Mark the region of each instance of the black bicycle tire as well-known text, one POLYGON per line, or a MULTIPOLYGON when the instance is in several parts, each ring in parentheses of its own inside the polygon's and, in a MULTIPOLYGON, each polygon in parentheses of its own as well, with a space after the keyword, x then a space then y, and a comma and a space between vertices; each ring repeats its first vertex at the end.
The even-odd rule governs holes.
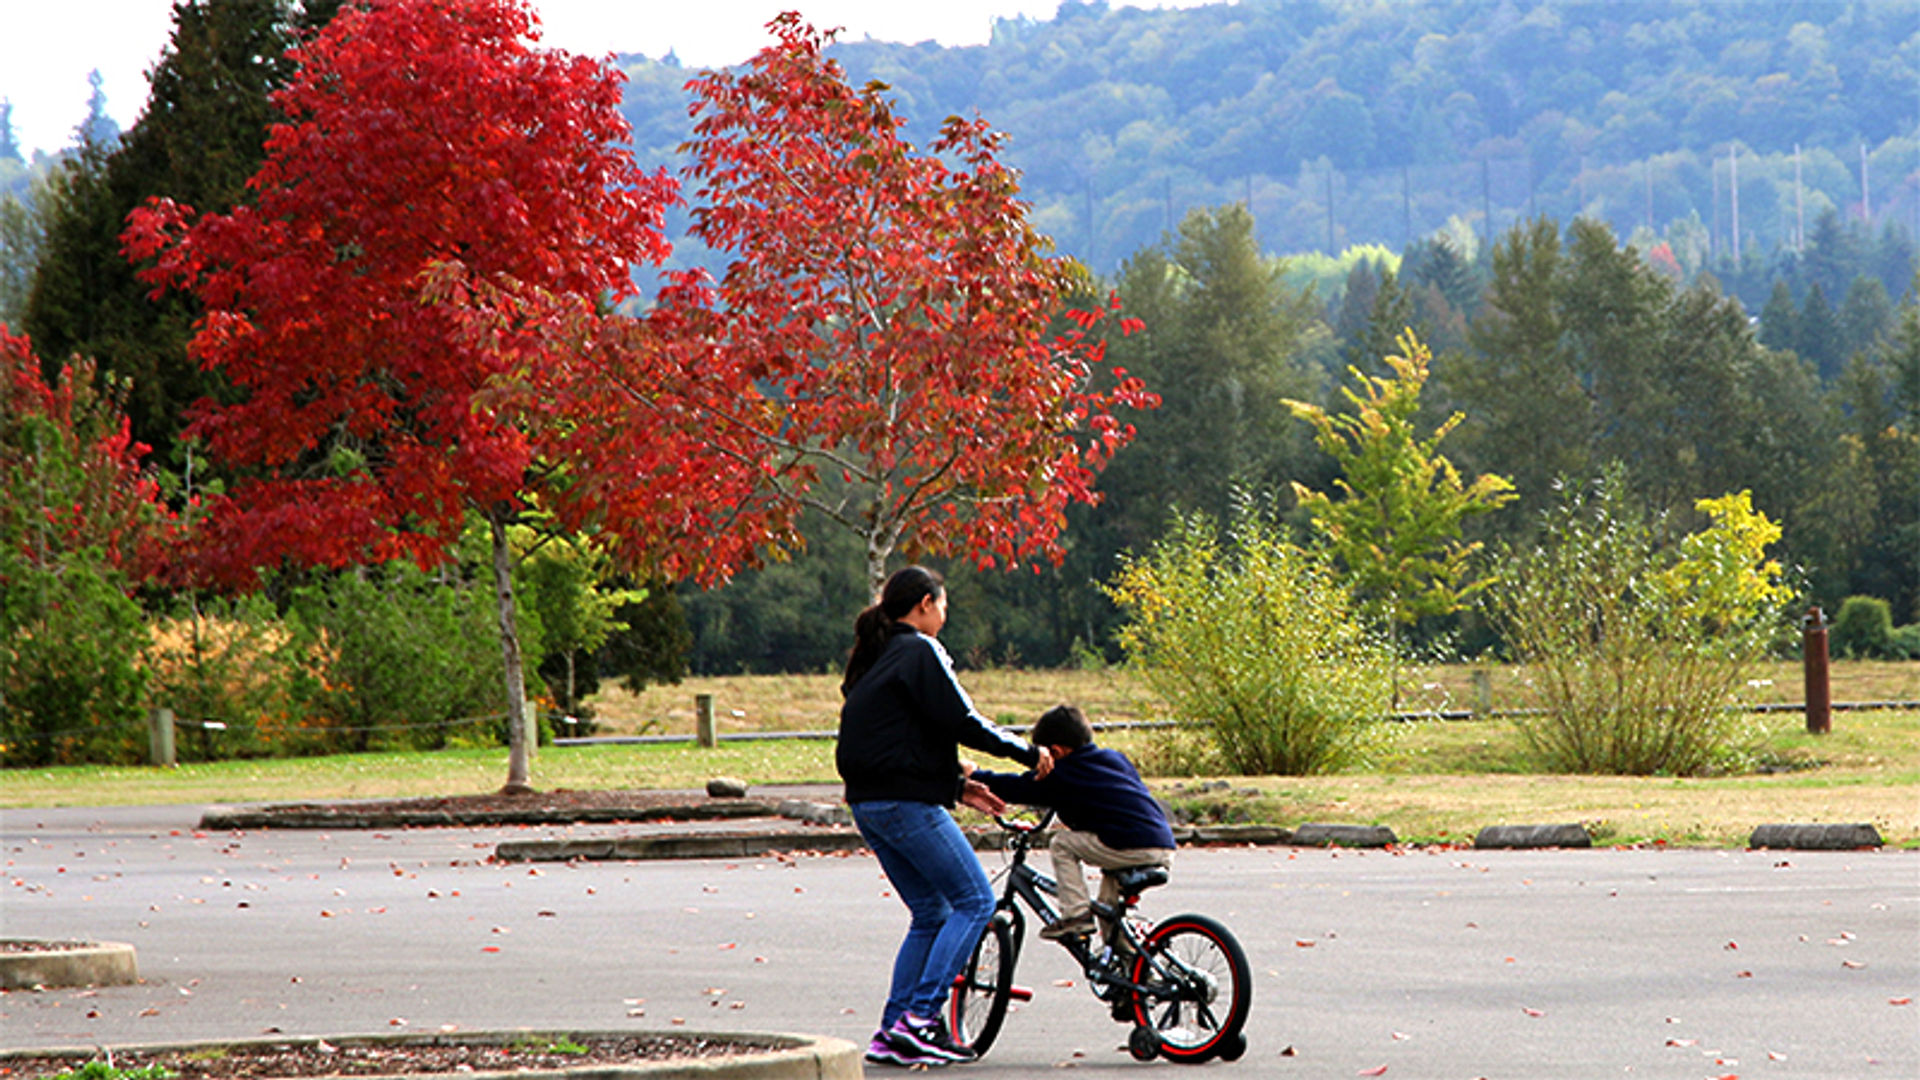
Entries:
MULTIPOLYGON (((1149 981, 1148 956, 1164 953, 1176 938, 1184 934, 1197 934, 1210 940, 1224 957, 1233 983, 1224 1021, 1219 1022, 1211 1037, 1196 1045, 1168 1043, 1163 1037, 1160 1054, 1171 1061, 1196 1064, 1212 1059, 1226 1040, 1242 1031, 1250 1013, 1252 996, 1251 970, 1243 948, 1228 928, 1211 917, 1195 914, 1180 914, 1165 919, 1153 927, 1143 943, 1143 954, 1135 958, 1132 981, 1144 985, 1149 981)), ((1154 1021, 1152 1007, 1157 1003, 1136 992, 1131 996, 1135 1024, 1162 1030, 1154 1021)))
POLYGON ((984 1056, 998 1036, 1006 1018, 1012 993, 1012 981, 1017 955, 1012 927, 1006 919, 997 917, 989 923, 952 989, 949 1000, 949 1030, 954 1041, 973 1050, 976 1055, 984 1056), (969 1018, 967 1006, 969 995, 985 997, 986 1011, 975 1024, 969 1018), (990 982, 982 979, 981 966, 990 942, 994 953, 988 962, 993 969, 990 982))

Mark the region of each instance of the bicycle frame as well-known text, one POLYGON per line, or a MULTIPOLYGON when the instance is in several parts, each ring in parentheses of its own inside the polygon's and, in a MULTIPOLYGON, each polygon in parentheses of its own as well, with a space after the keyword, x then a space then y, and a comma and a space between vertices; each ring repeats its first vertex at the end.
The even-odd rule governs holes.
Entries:
MULTIPOLYGON (((994 877, 1005 877, 1005 884, 996 907, 996 919, 1004 913, 1011 918, 1016 967, 1025 942, 1025 917, 1019 906, 1023 903, 1045 926, 1059 920, 1059 911, 1048 897, 1057 897, 1057 881, 1027 863, 1036 836, 1042 835, 1055 816, 1050 809, 1031 827, 996 818, 1008 835, 1009 864, 994 877)), ((1060 943, 1069 951, 1090 981, 1107 984, 1103 998, 1114 992, 1140 992, 1149 989, 1108 969, 1102 957, 1094 953, 1090 938, 1064 938, 1060 943)), ((1124 896, 1117 908, 1093 899, 1090 907, 1095 917, 1113 926, 1110 948, 1139 954, 1142 950, 1141 937, 1128 920, 1138 896, 1124 896)), ((1166 979, 1172 976, 1157 960, 1149 956, 1148 967, 1154 978, 1166 979)), ((1031 998, 1031 989, 1015 986, 1014 996, 1023 1001, 1031 998)))

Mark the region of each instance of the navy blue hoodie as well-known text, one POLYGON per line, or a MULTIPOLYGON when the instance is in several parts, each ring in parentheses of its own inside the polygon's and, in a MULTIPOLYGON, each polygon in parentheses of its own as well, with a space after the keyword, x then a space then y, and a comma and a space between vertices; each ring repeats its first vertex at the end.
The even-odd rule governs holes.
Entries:
POLYGON ((1057 760, 1047 778, 1038 781, 1030 774, 1000 774, 977 768, 972 775, 1008 802, 1054 808, 1065 825, 1074 830, 1094 833, 1104 844, 1115 849, 1170 848, 1177 846, 1163 810, 1146 787, 1133 764, 1124 754, 1090 743, 1057 760))
POLYGON ((950 659, 938 640, 896 623, 880 655, 848 692, 841 713, 835 760, 849 803, 873 800, 915 801, 953 807, 962 784, 957 746, 961 745, 1031 766, 1039 760, 1035 748, 981 716, 954 675, 950 659))

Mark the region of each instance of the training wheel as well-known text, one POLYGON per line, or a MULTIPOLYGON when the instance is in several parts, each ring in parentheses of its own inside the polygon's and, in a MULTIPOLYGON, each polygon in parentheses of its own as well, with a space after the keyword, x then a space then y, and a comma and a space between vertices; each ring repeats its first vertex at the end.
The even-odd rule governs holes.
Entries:
POLYGON ((1219 1058, 1224 1061, 1230 1062, 1239 1060, 1245 1053, 1248 1048, 1248 1040, 1243 1032, 1235 1032, 1232 1036, 1222 1041, 1217 1051, 1219 1058))
POLYGON ((1153 1029, 1145 1025, 1137 1025, 1131 1032, 1128 1042, 1129 1053, 1136 1061, 1145 1062, 1153 1060, 1158 1054, 1160 1047, 1160 1038, 1153 1029))

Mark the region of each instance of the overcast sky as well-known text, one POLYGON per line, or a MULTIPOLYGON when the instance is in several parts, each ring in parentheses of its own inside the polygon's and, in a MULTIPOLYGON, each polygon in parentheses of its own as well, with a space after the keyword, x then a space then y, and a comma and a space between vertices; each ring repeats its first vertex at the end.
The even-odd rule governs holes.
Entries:
MULTIPOLYGON (((648 0, 532 0, 545 28, 544 45, 596 56, 619 51, 659 57, 671 50, 692 67, 740 63, 768 41, 764 25, 782 10, 798 8, 816 27, 844 26, 844 41, 867 37, 912 43, 932 39, 948 45, 984 44, 994 18, 1025 15, 1039 19, 1052 18, 1059 0, 696 0, 679 3, 648 0)), ((0 98, 11 102, 14 132, 28 158, 37 149, 51 152, 69 145, 87 110, 89 71, 100 70, 109 113, 125 130, 135 122, 147 99, 146 73, 167 44, 171 30, 171 0, 0 0, 0 98)), ((1191 6, 1204 0, 1114 0, 1111 6, 1191 6)))

